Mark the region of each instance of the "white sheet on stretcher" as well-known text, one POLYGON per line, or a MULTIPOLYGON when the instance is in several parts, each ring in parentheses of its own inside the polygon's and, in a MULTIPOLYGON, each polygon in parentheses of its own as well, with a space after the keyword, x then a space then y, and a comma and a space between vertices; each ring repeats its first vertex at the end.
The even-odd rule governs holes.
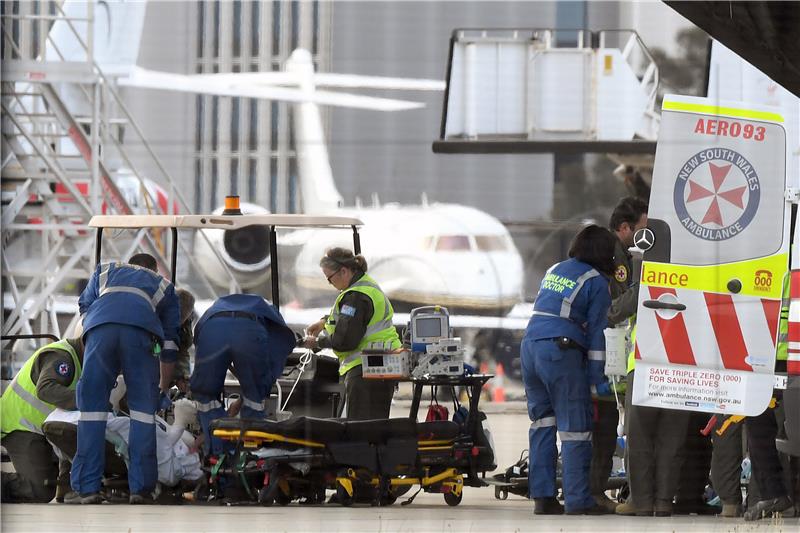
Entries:
MULTIPOLYGON (((175 443, 174 437, 166 432, 170 427, 166 422, 157 417, 156 429, 158 472, 158 481, 167 486, 174 486, 183 479, 192 480, 199 479, 203 474, 198 453, 191 453, 189 448, 179 437, 175 443)), ((109 413, 106 428, 106 440, 112 443, 129 466, 128 450, 130 418, 109 413)), ((80 417, 80 412, 55 409, 44 422, 58 421, 77 425, 80 417)))
MULTIPOLYGON (((300 456, 313 453, 313 449, 304 448, 293 450, 272 447, 268 448, 262 447, 250 453, 260 458, 266 459, 279 456, 300 456)), ((306 462, 290 462, 290 466, 304 475, 310 471, 311 465, 306 462)))

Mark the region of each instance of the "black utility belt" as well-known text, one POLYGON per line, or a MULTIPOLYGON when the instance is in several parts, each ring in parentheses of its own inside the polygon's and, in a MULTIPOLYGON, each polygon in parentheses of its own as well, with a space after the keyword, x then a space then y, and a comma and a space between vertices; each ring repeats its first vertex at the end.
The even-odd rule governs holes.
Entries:
POLYGON ((564 336, 559 337, 555 337, 541 340, 548 340, 552 341, 556 343, 560 349, 565 350, 575 349, 585 353, 585 348, 571 338, 564 336))
POLYGON ((210 318, 224 317, 235 318, 243 318, 258 322, 259 322, 259 317, 252 313, 240 311, 222 311, 214 314, 210 318))

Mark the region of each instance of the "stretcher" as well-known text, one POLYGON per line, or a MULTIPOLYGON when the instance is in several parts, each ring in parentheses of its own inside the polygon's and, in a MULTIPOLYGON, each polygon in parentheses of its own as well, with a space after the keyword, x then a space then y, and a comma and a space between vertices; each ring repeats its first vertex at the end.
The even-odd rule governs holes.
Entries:
POLYGON ((215 436, 235 444, 235 453, 225 456, 221 461, 229 460, 227 465, 214 462, 209 469, 212 481, 222 476, 229 481, 236 480, 250 499, 265 505, 283 504, 302 499, 310 503, 322 503, 326 489, 335 489, 338 503, 347 506, 360 501, 386 506, 417 484, 425 492, 441 493, 449 506, 461 503, 463 485, 483 486, 479 475, 494 469, 494 452, 488 439, 475 438, 463 430, 464 426, 452 421, 416 422, 408 417, 384 420, 346 421, 300 417, 279 422, 228 418, 215 421, 211 428, 215 436))
POLYGON ((327 489, 335 490, 338 503, 347 506, 357 503, 390 505, 416 485, 419 491, 442 494, 447 504, 453 506, 460 504, 464 486, 486 486, 486 472, 496 469, 495 457, 490 435, 484 424, 486 417, 478 408, 481 386, 492 376, 459 376, 414 381, 414 395, 409 417, 383 420, 355 421, 301 417, 280 421, 225 418, 214 421, 211 426, 213 435, 230 443, 234 451, 219 458, 209 458, 209 486, 218 492, 217 497, 225 497, 223 486, 229 492, 234 484, 243 500, 268 505, 275 503, 285 505, 295 500, 311 503, 323 503, 327 489), (422 388, 427 385, 467 386, 470 398, 469 409, 460 406, 460 422, 448 421, 416 422, 422 388))

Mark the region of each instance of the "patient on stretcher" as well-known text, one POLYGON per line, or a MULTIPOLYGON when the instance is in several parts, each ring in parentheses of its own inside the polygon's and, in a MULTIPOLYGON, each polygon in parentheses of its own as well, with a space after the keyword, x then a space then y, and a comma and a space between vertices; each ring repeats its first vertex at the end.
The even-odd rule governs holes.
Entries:
MULTIPOLYGON (((175 421, 171 424, 156 416, 156 425, 158 481, 164 486, 173 487, 185 480, 194 481, 202 478, 201 460, 196 448, 195 439, 185 428, 196 419, 196 407, 193 401, 182 399, 174 402, 175 421)), ((116 403, 114 411, 120 415, 109 412, 106 429, 106 437, 105 472, 107 477, 126 477, 129 460, 128 450, 130 418, 119 412, 119 400, 124 392, 124 382, 116 387, 112 396, 112 403, 116 403)), ((81 412, 56 409, 48 416, 43 425, 44 436, 50 441, 59 457, 72 461, 77 448, 77 427, 81 412)))

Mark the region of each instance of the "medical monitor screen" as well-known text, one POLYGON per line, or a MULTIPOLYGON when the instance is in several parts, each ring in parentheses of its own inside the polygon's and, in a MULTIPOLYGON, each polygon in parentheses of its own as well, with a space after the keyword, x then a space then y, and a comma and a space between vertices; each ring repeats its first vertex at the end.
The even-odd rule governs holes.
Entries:
POLYGON ((384 357, 381 355, 367 355, 367 367, 379 367, 384 366, 384 357))
POLYGON ((415 320, 417 338, 442 337, 446 336, 442 331, 442 325, 443 321, 439 317, 435 318, 424 318, 415 320))

